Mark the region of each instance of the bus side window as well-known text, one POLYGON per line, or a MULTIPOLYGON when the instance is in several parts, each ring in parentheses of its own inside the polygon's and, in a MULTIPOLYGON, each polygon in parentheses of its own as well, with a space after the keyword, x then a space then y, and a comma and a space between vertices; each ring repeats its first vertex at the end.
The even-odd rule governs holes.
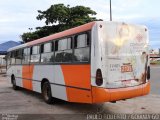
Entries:
POLYGON ((84 33, 85 34, 82 34, 75 36, 74 47, 74 57, 73 57, 75 62, 88 62, 89 60, 89 56, 90 56, 89 52, 90 50, 89 46, 90 42, 89 43, 89 38, 88 34, 84 33))
POLYGON ((22 64, 28 64, 29 63, 30 53, 30 48, 24 48, 22 51, 22 64))
POLYGON ((49 42, 50 43, 45 43, 41 45, 41 62, 44 63, 48 63, 53 62, 54 55, 52 51, 53 51, 53 43, 49 42))
POLYGON ((40 50, 38 45, 34 46, 32 46, 30 52, 31 56, 30 57, 30 62, 33 63, 38 63, 40 60, 40 50))
POLYGON ((7 65, 10 65, 11 63, 11 52, 8 52, 7 55, 7 65))
POLYGON ((82 34, 75 36, 75 44, 74 48, 80 48, 89 46, 89 39, 88 34, 84 33, 86 34, 82 34))
POLYGON ((22 58, 22 50, 20 49, 16 51, 16 64, 21 64, 22 58))
POLYGON ((58 42, 60 41, 55 41, 55 51, 58 51, 58 42))
POLYGON ((55 46, 55 42, 50 43, 52 44, 51 47, 51 51, 54 52, 55 46))
POLYGON ((12 51, 11 54, 11 64, 14 65, 15 63, 15 51, 12 51))
POLYGON ((43 53, 44 51, 44 45, 43 43, 40 47, 40 53, 43 53))
POLYGON ((72 62, 73 51, 72 48, 72 38, 66 38, 55 42, 55 62, 59 62, 64 63, 72 62))

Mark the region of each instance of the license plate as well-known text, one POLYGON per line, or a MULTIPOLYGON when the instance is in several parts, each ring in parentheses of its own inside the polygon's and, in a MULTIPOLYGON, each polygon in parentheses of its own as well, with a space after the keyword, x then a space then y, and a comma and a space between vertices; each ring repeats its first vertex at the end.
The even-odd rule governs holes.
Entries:
POLYGON ((122 73, 127 72, 132 72, 133 71, 132 66, 133 65, 124 65, 122 66, 121 67, 121 71, 122 73))

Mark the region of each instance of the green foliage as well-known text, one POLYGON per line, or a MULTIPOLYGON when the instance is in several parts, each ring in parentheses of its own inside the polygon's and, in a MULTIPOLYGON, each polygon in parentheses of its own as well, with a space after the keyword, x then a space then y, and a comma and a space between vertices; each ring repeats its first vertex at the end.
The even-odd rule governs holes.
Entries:
POLYGON ((38 33, 37 35, 34 31, 34 33, 28 32, 27 33, 23 33, 23 35, 21 35, 21 37, 24 42, 28 42, 34 40, 34 39, 38 39, 39 38, 38 33))
POLYGON ((160 61, 151 61, 150 64, 156 65, 160 65, 160 61))
POLYGON ((88 7, 80 6, 70 7, 69 5, 65 6, 64 4, 57 4, 53 5, 50 5, 52 6, 45 11, 38 10, 39 15, 36 17, 38 21, 39 20, 45 20, 45 22, 46 26, 41 27, 37 27, 35 32, 22 33, 24 34, 20 36, 24 42, 28 42, 33 40, 47 36, 54 33, 60 32, 64 30, 78 26, 92 21, 96 21, 98 20, 94 17, 91 16, 96 15, 96 12, 92 10, 88 7))

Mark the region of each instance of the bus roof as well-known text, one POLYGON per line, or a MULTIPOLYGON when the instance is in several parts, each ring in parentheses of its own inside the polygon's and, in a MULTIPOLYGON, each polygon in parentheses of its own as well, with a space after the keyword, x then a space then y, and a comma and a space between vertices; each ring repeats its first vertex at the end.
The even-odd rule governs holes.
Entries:
POLYGON ((38 39, 24 44, 14 47, 9 49, 8 52, 14 50, 29 46, 35 45, 36 44, 45 42, 59 38, 60 38, 71 35, 82 32, 86 31, 91 29, 96 22, 96 21, 92 22, 91 22, 77 27, 66 30, 58 33, 53 34, 49 36, 38 39))

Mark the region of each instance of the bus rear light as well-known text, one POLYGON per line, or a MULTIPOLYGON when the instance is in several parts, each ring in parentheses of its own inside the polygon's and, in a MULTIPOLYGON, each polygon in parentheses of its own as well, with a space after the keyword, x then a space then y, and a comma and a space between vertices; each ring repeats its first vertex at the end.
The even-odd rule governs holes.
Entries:
POLYGON ((97 69, 96 74, 96 85, 101 86, 103 84, 103 80, 101 70, 99 69, 97 69))

